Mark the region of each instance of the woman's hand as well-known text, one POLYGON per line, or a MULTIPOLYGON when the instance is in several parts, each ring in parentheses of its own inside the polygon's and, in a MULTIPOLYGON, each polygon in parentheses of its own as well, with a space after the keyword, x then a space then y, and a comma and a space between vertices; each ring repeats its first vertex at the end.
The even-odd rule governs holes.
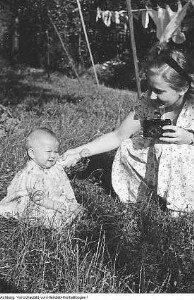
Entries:
POLYGON ((190 144, 192 140, 194 134, 180 127, 171 125, 166 125, 165 127, 164 125, 162 129, 164 130, 162 137, 159 138, 159 140, 167 143, 182 144, 190 144))
POLYGON ((68 167, 66 168, 73 166, 79 161, 81 160, 80 151, 75 148, 76 149, 71 149, 66 151, 62 156, 61 155, 59 160, 60 164, 62 164, 63 167, 68 167))

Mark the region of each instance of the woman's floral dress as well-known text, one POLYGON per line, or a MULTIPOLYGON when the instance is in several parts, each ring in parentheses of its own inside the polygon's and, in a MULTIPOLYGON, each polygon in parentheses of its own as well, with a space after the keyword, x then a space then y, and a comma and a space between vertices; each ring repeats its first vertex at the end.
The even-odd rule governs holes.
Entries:
MULTIPOLYGON (((122 202, 135 202, 146 197, 150 191, 155 191, 161 197, 167 200, 167 207, 176 211, 190 211, 194 209, 194 145, 190 145, 184 144, 180 145, 174 144, 165 144, 160 141, 149 138, 144 138, 141 131, 130 139, 124 140, 118 150, 113 163, 112 174, 112 186, 122 202)), ((189 97, 184 104, 175 125, 194 132, 194 97, 189 97)), ((149 119, 153 118, 156 111, 155 102, 144 95, 139 103, 135 107, 135 119, 149 119)), ((160 110, 163 119, 165 119, 165 110, 160 110)))
POLYGON ((31 159, 27 164, 25 168, 16 174, 7 190, 7 196, 0 201, 0 215, 7 216, 11 216, 17 218, 26 216, 30 222, 39 222, 47 227, 59 227, 63 224, 68 224, 82 211, 82 207, 77 202, 69 180, 62 166, 58 163, 49 169, 42 169, 31 159), (48 198, 49 200, 61 202, 62 206, 61 212, 47 208, 41 203, 40 199, 46 202, 48 198))

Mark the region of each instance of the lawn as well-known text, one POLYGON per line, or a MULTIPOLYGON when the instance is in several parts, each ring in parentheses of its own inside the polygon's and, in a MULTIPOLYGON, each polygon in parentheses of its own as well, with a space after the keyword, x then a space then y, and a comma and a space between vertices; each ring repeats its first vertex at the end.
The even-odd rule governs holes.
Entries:
MULTIPOLYGON (((193 215, 183 215, 176 219, 161 211, 151 195, 140 204, 126 205, 119 202, 111 187, 111 165, 116 152, 111 152, 96 156, 82 161, 76 166, 66 170, 75 192, 76 198, 86 209, 85 216, 70 227, 65 227, 59 232, 46 229, 42 226, 36 227, 29 226, 24 220, 17 221, 13 219, 0 218, 0 279, 1 285, 0 292, 7 292, 14 291, 24 293, 189 293, 194 292, 194 256, 193 215)), ((24 139, 31 129, 38 126, 45 126, 52 129, 57 135, 60 141, 60 154, 70 148, 91 140, 100 135, 114 129, 127 114, 136 100, 136 94, 127 90, 119 90, 108 88, 102 85, 97 86, 89 80, 81 80, 71 79, 56 73, 51 74, 50 78, 39 70, 24 68, 16 70, 8 68, 1 70, 0 77, 1 86, 0 95, 1 102, 0 111, 0 135, 1 139, 0 152, 0 183, 1 199, 6 195, 6 189, 16 172, 24 166, 27 159, 24 147, 24 139)))

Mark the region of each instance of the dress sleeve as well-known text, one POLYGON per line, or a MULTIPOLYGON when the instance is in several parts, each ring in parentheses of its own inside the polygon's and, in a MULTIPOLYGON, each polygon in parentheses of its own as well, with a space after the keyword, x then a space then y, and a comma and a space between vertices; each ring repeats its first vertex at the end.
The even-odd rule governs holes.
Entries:
MULTIPOLYGON (((75 197, 75 195, 69 179, 64 169, 59 165, 57 166, 58 170, 58 173, 60 181, 59 187, 60 193, 59 197, 55 199, 57 200, 62 203, 63 203, 63 209, 65 208, 66 213, 65 211, 66 216, 69 214, 73 214, 77 215, 78 213, 82 211, 82 207, 77 201, 75 197)), ((64 210, 63 213, 64 215, 64 210)))
POLYGON ((1 204, 6 203, 8 203, 15 200, 21 200, 22 197, 24 197, 28 196, 28 192, 26 186, 26 181, 25 170, 18 172, 13 179, 7 189, 7 195, 1 200, 1 204))
POLYGON ((74 192, 68 177, 64 170, 62 172, 62 177, 61 175, 63 182, 63 193, 66 197, 68 199, 72 201, 76 201, 74 192))

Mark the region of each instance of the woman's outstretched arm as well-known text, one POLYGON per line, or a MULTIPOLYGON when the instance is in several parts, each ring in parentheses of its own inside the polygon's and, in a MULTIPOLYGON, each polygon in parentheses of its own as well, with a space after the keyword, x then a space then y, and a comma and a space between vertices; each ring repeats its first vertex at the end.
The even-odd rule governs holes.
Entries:
POLYGON ((62 155, 62 163, 64 167, 69 167, 74 165, 83 157, 89 157, 95 155, 113 150, 119 147, 122 141, 128 138, 135 133, 140 129, 140 121, 138 120, 134 120, 134 111, 131 111, 118 128, 117 128, 113 131, 109 133, 107 133, 88 143, 67 151, 62 155))

